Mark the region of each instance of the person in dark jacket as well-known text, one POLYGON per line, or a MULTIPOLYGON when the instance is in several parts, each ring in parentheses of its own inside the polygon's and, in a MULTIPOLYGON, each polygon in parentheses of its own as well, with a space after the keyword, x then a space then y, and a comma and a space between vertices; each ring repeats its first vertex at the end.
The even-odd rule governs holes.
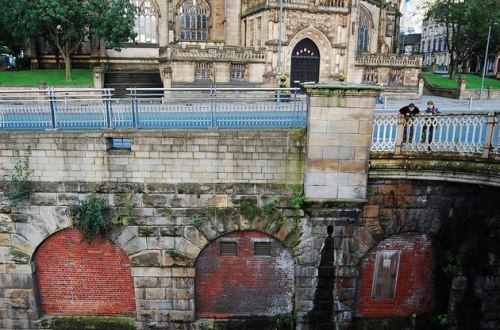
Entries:
POLYGON ((415 115, 420 113, 420 111, 418 107, 417 107, 412 103, 410 103, 410 104, 399 109, 400 114, 404 116, 405 118, 405 123, 403 133, 403 143, 407 142, 411 143, 413 138, 414 132, 414 125, 413 121, 411 117, 415 116, 415 115), (409 136, 407 136, 408 126, 410 126, 409 132, 410 130, 409 136))
MULTIPOLYGON (((430 118, 426 121, 426 125, 423 126, 422 138, 425 143, 426 138, 429 144, 433 141, 434 130, 434 126, 432 123, 433 119, 431 118, 430 118), (427 128, 428 130, 428 140, 427 137, 427 128), (428 122, 429 124, 428 126, 427 124, 428 122)), ((427 107, 425 111, 425 114, 430 115, 435 115, 441 113, 433 101, 428 101, 427 103, 427 107)))

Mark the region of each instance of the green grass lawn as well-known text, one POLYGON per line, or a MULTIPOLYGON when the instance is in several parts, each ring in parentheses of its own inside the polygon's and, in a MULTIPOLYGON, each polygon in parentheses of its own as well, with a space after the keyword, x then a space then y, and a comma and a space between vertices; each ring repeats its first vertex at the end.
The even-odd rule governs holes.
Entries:
MULTIPOLYGON (((450 79, 448 74, 436 74, 427 72, 423 73, 424 79, 433 86, 445 88, 451 88, 455 89, 458 85, 458 77, 461 75, 456 75, 454 79, 450 79)), ((481 85, 481 76, 470 74, 466 74, 466 89, 480 89, 481 85)), ((500 89, 500 80, 485 77, 484 84, 484 89, 490 87, 493 89, 500 89)))
POLYGON ((38 86, 39 82, 43 81, 47 82, 47 86, 84 86, 93 87, 93 80, 92 71, 89 69, 72 69, 72 81, 65 81, 65 69, 41 69, 39 70, 21 70, 17 71, 13 70, 8 70, 0 71, 0 89, 3 86, 38 86))

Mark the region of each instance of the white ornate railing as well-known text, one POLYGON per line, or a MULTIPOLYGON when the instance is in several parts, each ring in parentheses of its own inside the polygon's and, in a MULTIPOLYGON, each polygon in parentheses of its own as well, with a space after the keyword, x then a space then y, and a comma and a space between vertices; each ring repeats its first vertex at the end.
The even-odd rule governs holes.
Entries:
POLYGON ((487 157, 491 154, 500 155, 500 131, 499 127, 500 113, 492 112, 477 114, 453 114, 429 116, 423 115, 407 118, 397 115, 374 115, 373 137, 371 149, 372 152, 393 152, 397 154, 404 152, 416 152, 423 151, 477 154, 487 157))

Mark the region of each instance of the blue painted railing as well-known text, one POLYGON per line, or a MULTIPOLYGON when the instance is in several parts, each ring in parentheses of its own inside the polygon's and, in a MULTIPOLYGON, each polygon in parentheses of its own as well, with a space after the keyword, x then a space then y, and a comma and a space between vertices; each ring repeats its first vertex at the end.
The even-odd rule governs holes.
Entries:
POLYGON ((0 130, 44 130, 48 129, 75 130, 114 128, 140 128, 144 129, 173 128, 271 128, 306 127, 306 102, 304 97, 297 94, 298 89, 262 88, 214 88, 128 89, 128 98, 114 98, 112 89, 55 89, 51 88, 46 91, 0 91, 3 96, 0 100, 0 130))

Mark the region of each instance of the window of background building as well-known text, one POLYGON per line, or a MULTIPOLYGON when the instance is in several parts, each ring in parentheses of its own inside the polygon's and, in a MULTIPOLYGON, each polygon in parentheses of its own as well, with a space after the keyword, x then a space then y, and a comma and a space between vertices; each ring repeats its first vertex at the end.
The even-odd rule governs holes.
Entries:
POLYGON ((133 3, 138 9, 137 14, 135 20, 135 24, 134 31, 138 34, 134 41, 140 43, 158 43, 157 20, 158 15, 156 3, 152 3, 151 1, 147 0, 142 1, 138 0, 134 0, 133 3))
POLYGON ((362 10, 361 13, 359 28, 358 33, 358 51, 368 51, 369 37, 369 20, 366 12, 362 10))
POLYGON ((208 40, 208 35, 209 6, 205 2, 201 1, 186 0, 180 7, 180 33, 179 38, 185 40, 208 40))

